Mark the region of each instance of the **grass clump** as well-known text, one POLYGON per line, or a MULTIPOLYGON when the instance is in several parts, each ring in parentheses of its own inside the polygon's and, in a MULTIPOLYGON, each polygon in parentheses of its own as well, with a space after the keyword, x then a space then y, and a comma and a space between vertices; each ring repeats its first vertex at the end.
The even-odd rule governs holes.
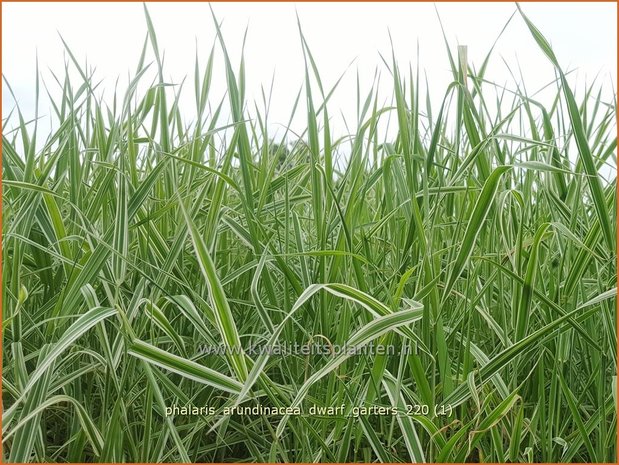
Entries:
POLYGON ((66 50, 81 81, 58 80, 63 95, 51 100, 57 127, 43 139, 37 121, 25 121, 18 108, 16 129, 3 131, 3 430, 4 461, 125 462, 465 462, 612 462, 616 460, 616 368, 616 181, 605 181, 599 173, 616 163, 616 102, 606 102, 590 88, 577 100, 547 40, 522 13, 529 30, 556 70, 555 98, 545 107, 515 82, 515 89, 499 88, 484 76, 490 54, 478 71, 466 63, 464 51, 450 57, 453 80, 437 113, 419 92, 418 72, 402 73, 394 60, 384 62, 392 83, 392 105, 383 106, 375 88, 359 89, 358 122, 346 138, 333 138, 328 110, 332 90, 323 84, 306 40, 300 35, 306 63, 304 90, 290 111, 307 119, 304 133, 272 139, 265 114, 247 110, 244 67, 231 63, 217 21, 217 43, 224 65, 217 68, 214 48, 204 69, 195 64, 195 119, 186 124, 179 89, 167 84, 152 22, 146 12, 148 36, 126 95, 107 104, 98 97, 95 78, 66 50), (328 352, 277 354, 274 349, 318 343, 328 352), (226 97, 210 95, 213 72, 227 75, 226 97), (223 412, 259 406, 277 415, 227 415, 223 412), (386 139, 383 121, 396 120, 397 137, 386 139), (379 345, 395 352, 361 351, 379 345), (359 350, 354 354, 334 350, 345 346, 359 350), (141 91, 152 69, 157 77, 141 91))

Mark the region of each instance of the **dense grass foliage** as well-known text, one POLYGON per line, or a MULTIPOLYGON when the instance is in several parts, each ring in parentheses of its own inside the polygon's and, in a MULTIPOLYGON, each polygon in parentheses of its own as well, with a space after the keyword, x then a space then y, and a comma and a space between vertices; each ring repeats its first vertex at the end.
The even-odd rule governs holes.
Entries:
POLYGON ((616 167, 616 101, 604 101, 592 86, 575 96, 547 41, 523 14, 518 15, 556 69, 553 104, 543 106, 516 81, 503 90, 484 75, 491 55, 479 67, 467 66, 464 49, 450 56, 453 80, 438 107, 419 91, 419 70, 399 70, 395 59, 380 64, 392 83, 392 103, 385 107, 374 88, 359 88, 358 118, 347 137, 335 138, 330 128, 329 97, 340 89, 324 84, 301 31, 301 50, 306 60, 304 89, 290 111, 307 119, 305 132, 270 137, 267 116, 245 100, 245 66, 230 62, 220 30, 212 53, 195 62, 195 108, 185 111, 179 103, 180 86, 168 86, 153 26, 147 13, 148 36, 127 94, 106 102, 97 97, 97 81, 68 50, 69 66, 81 79, 58 78, 61 97, 51 97, 57 127, 48 135, 37 134, 38 120, 26 121, 17 108, 15 129, 4 129, 2 143, 3 457, 5 461, 132 462, 289 462, 616 461, 616 181, 601 177, 616 167), (260 354, 249 348, 314 343, 335 347, 393 346, 396 352, 260 354), (223 415, 224 407, 298 407, 303 414, 223 415), (210 95, 213 74, 226 74, 227 95, 210 95), (397 125, 397 138, 387 139, 384 121, 397 125), (203 407, 196 415, 183 415, 172 407, 203 407), (342 407, 329 413, 310 415, 310 407, 342 407))

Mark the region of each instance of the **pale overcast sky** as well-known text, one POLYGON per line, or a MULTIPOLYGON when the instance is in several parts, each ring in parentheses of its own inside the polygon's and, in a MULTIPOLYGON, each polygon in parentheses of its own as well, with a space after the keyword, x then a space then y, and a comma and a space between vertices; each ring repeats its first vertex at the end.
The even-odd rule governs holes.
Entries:
MULTIPOLYGON (((427 73, 433 104, 436 109, 450 80, 449 64, 434 4, 430 3, 212 3, 215 14, 222 21, 225 40, 236 65, 240 54, 245 27, 248 31, 245 53, 247 76, 247 95, 249 102, 261 101, 260 86, 269 87, 275 72, 275 81, 270 117, 272 123, 286 123, 295 97, 303 83, 304 66, 296 20, 297 12, 326 87, 330 87, 353 62, 329 106, 331 115, 354 116, 356 109, 356 73, 358 69, 362 88, 370 88, 376 68, 380 70, 385 99, 389 97, 389 76, 380 54, 387 58, 391 55, 390 33, 399 63, 408 69, 408 63, 416 64, 418 42, 420 69, 427 73)), ((146 32, 142 3, 3 3, 2 8, 2 72, 15 92, 26 117, 33 114, 35 59, 37 52, 43 79, 55 90, 49 69, 62 76, 65 58, 58 32, 62 35, 78 59, 96 68, 96 77, 103 81, 106 89, 113 90, 117 77, 125 78, 135 70, 146 32)), ((522 7, 551 43, 564 69, 576 69, 571 78, 575 83, 591 82, 596 76, 611 98, 616 87, 617 3, 588 3, 523 3, 522 7)), ((165 52, 166 79, 177 84, 187 75, 184 94, 193 110, 193 71, 197 45, 202 65, 213 43, 215 32, 208 3, 149 3, 148 7, 158 34, 159 47, 165 52)), ((493 42, 516 8, 514 3, 436 3, 437 8, 454 52, 457 44, 468 45, 469 62, 478 68, 493 42)), ((519 15, 515 15, 498 43, 486 76, 493 81, 515 89, 509 68, 519 75, 519 64, 529 94, 554 79, 553 69, 534 42, 519 15)), ((224 95, 225 77, 223 66, 215 68, 213 93, 217 101, 224 95)), ((3 118, 15 106, 3 82, 3 118)), ((42 102, 41 114, 50 114, 49 106, 42 102)))

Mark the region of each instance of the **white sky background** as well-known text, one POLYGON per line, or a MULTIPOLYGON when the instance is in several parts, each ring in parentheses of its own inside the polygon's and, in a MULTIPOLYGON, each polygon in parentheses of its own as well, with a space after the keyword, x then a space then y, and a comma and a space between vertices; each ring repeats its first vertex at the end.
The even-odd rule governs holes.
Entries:
MULTIPOLYGON (((381 75, 381 95, 387 105, 391 96, 390 76, 378 52, 388 59, 391 55, 390 31, 399 65, 407 72, 409 63, 416 67, 418 41, 421 76, 427 74, 434 114, 438 112, 445 91, 451 79, 451 72, 434 4, 424 3, 212 3, 215 14, 222 21, 224 38, 237 70, 245 28, 249 30, 245 50, 248 107, 253 110, 254 99, 262 109, 261 84, 268 90, 274 74, 275 80, 269 119, 273 129, 287 124, 295 98, 304 81, 304 66, 295 13, 299 15, 305 36, 316 60, 324 86, 329 89, 348 67, 346 76, 329 104, 334 134, 345 134, 342 113, 353 131, 356 124, 356 72, 359 72, 363 101, 371 85, 377 68, 381 75)), ((42 76, 54 95, 60 93, 48 70, 62 77, 66 58, 58 32, 62 35, 79 61, 97 69, 95 75, 110 97, 118 76, 125 83, 128 74, 134 74, 146 33, 142 3, 2 3, 2 72, 13 89, 26 119, 34 116, 35 65, 37 53, 42 76)), ((563 68, 576 71, 569 76, 578 89, 596 77, 607 101, 613 101, 617 78, 617 3, 588 3, 522 3, 523 9, 551 43, 563 68)), ((149 3, 148 7, 158 35, 159 48, 165 53, 165 71, 168 82, 180 83, 186 75, 182 104, 192 113, 194 109, 193 76, 197 44, 202 67, 214 41, 215 29, 207 3, 149 3)), ((503 27, 516 8, 514 3, 436 3, 454 55, 458 44, 468 46, 469 63, 478 68, 503 27)), ((508 64, 517 75, 519 63, 529 95, 554 79, 553 68, 534 42, 521 17, 517 13, 498 42, 486 74, 488 80, 516 89, 508 64)), ((216 105, 225 93, 225 73, 218 45, 211 102, 216 105)), ((3 80, 3 120, 15 106, 3 80)), ((48 116, 53 112, 42 97, 39 115, 48 116)), ((299 127, 305 128, 304 107, 301 99, 299 127)), ((146 62, 155 60, 150 50, 146 62)))

